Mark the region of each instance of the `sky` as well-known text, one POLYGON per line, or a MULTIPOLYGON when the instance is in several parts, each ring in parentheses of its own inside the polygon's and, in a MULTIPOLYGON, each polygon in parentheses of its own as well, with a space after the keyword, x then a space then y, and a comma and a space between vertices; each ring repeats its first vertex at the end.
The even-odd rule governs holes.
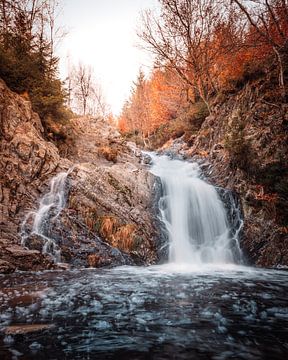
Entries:
POLYGON ((57 22, 66 28, 67 34, 58 47, 56 51, 60 59, 59 69, 62 80, 67 76, 68 60, 76 65, 80 62, 92 66, 96 80, 101 85, 105 98, 115 116, 119 114, 124 102, 129 96, 131 88, 141 67, 144 72, 148 73, 152 63, 152 57, 145 51, 140 49, 136 46, 139 41, 136 34, 136 30, 139 23, 141 9, 157 9, 158 0, 62 0, 62 9, 57 22))

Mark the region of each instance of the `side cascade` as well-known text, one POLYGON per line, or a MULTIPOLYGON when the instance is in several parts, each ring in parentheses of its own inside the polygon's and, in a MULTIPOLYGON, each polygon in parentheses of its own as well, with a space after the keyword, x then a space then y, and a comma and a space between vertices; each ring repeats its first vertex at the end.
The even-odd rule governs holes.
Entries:
POLYGON ((241 263, 241 252, 238 241, 238 230, 233 234, 228 223, 225 207, 220 198, 215 187, 201 179, 201 172, 198 164, 185 161, 170 159, 167 155, 161 156, 153 154, 149 154, 152 159, 152 166, 150 171, 161 179, 162 187, 162 196, 159 202, 160 216, 168 231, 170 244, 169 253, 169 262, 180 264, 189 264, 193 265, 241 263))
POLYGON ((56 220, 65 206, 66 204, 65 193, 67 177, 70 171, 66 172, 62 172, 53 177, 50 184, 49 192, 44 195, 40 200, 37 211, 32 211, 28 213, 21 227, 21 246, 29 246, 29 239, 34 236, 42 240, 42 253, 49 254, 55 262, 61 262, 61 251, 56 241, 50 236, 50 224, 56 220))

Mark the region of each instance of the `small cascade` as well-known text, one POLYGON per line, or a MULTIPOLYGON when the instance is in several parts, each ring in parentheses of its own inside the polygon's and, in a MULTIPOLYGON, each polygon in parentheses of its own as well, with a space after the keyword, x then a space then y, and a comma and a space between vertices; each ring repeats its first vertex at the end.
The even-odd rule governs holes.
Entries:
POLYGON ((22 240, 21 242, 22 246, 29 246, 29 239, 32 235, 41 238, 43 244, 42 248, 42 252, 51 255, 55 262, 60 262, 61 258, 61 252, 56 242, 49 235, 49 226, 51 221, 56 220, 64 207, 66 202, 65 195, 65 188, 67 177, 70 172, 61 172, 51 179, 49 192, 44 195, 40 200, 38 209, 36 212, 32 211, 28 213, 22 225, 22 240), (32 221, 32 227, 31 225, 27 232, 27 225, 31 224, 32 221))
POLYGON ((235 242, 235 233, 232 237, 228 223, 225 208, 215 188, 201 179, 200 169, 197 163, 192 163, 179 160, 173 160, 166 156, 158 156, 153 154, 149 154, 152 158, 152 162, 151 172, 160 178, 162 183, 163 193, 159 203, 161 218, 168 230, 170 241, 169 258, 170 262, 179 264, 186 263, 196 265, 207 264, 218 264, 233 263, 241 258, 239 246, 231 246, 232 241, 235 242))

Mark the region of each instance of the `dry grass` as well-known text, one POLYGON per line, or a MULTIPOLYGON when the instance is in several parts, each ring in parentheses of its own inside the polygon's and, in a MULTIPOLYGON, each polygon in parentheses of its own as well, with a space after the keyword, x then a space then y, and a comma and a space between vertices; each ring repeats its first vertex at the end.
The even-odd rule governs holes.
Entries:
POLYGON ((120 225, 118 221, 115 217, 110 216, 106 216, 101 219, 101 223, 99 231, 101 237, 105 238, 112 246, 116 247, 121 250, 128 252, 132 251, 134 246, 134 239, 136 230, 136 226, 133 224, 128 224, 120 225))
POLYGON ((115 163, 117 162, 117 159, 118 151, 114 148, 107 146, 103 146, 98 148, 98 154, 106 159, 106 160, 111 161, 115 163))
POLYGON ((110 216, 106 216, 101 218, 100 223, 101 223, 99 231, 101 236, 111 241, 113 234, 116 231, 118 222, 116 218, 110 216))
POLYGON ((112 245, 126 252, 133 250, 134 244, 134 239, 135 231, 136 229, 134 224, 127 224, 118 228, 116 232, 113 236, 113 240, 112 245))
POLYGON ((87 227, 92 231, 94 230, 97 223, 97 213, 95 209, 87 209, 82 215, 84 221, 87 227))
POLYGON ((95 254, 90 254, 92 255, 88 255, 87 260, 89 266, 92 267, 98 267, 99 263, 100 259, 101 260, 100 256, 99 256, 95 254))

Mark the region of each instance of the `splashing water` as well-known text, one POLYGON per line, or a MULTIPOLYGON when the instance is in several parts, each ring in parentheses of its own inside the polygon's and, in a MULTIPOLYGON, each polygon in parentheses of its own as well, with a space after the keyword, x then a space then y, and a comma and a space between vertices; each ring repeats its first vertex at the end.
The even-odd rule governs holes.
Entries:
POLYGON ((69 172, 61 172, 51 179, 50 190, 40 200, 39 207, 36 212, 31 211, 27 215, 22 225, 22 237, 21 246, 27 246, 31 235, 38 235, 43 241, 42 252, 51 255, 55 262, 60 262, 61 256, 61 252, 58 245, 52 238, 48 236, 49 224, 51 220, 56 220, 62 210, 65 206, 65 190, 66 180, 69 172), (26 229, 26 225, 31 218, 33 218, 32 230, 27 233, 26 229))
POLYGON ((215 188, 201 179, 200 169, 197 163, 191 163, 179 160, 173 160, 166 156, 157 156, 154 154, 149 154, 152 158, 153 164, 150 171, 155 175, 160 177, 163 188, 163 193, 159 203, 161 217, 169 233, 170 245, 169 258, 170 262, 178 264, 185 264, 202 265, 207 263, 214 264, 220 264, 233 263, 235 258, 240 258, 239 254, 233 254, 230 244, 231 238, 224 205, 221 201, 215 188))

